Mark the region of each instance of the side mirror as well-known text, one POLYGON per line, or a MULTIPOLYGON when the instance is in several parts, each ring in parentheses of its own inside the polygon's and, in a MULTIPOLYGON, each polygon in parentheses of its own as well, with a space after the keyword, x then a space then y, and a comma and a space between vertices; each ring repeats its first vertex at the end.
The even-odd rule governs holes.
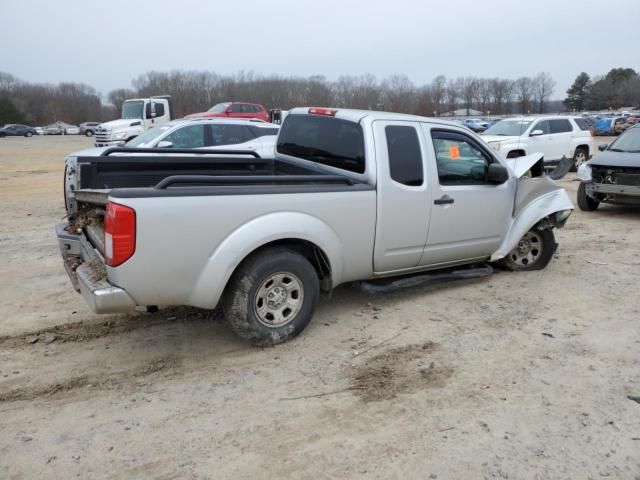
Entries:
POLYGON ((173 147, 173 143, 172 142, 163 140, 158 143, 157 148, 171 148, 173 147))
POLYGON ((493 163, 488 166, 487 175, 487 182, 495 184, 502 184, 506 182, 509 178, 509 172, 507 168, 497 163, 493 163))
POLYGON ((598 145, 598 150, 602 152, 606 150, 607 149, 609 145, 607 144, 602 144, 598 145))
POLYGON ((544 134, 544 132, 542 130, 538 129, 537 130, 533 130, 530 135, 531 137, 535 136, 539 136, 544 134))

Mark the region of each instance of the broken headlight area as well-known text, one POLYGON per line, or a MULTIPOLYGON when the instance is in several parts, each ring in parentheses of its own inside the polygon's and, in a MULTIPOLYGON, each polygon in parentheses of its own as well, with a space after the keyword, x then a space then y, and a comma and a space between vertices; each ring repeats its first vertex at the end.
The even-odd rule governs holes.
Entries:
POLYGON ((584 182, 588 182, 592 181, 592 170, 591 166, 585 163, 582 163, 578 168, 577 175, 578 179, 584 182))
POLYGON ((570 216, 572 212, 572 210, 563 210, 556 212, 553 216, 554 226, 557 228, 562 228, 565 224, 567 220, 570 216))

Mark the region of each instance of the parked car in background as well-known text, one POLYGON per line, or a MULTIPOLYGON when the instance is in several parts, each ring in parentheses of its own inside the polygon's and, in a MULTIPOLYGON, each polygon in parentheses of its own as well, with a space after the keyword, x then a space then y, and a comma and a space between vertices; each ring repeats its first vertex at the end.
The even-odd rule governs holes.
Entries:
POLYGON ((608 203, 640 206, 640 129, 636 126, 627 130, 609 145, 602 145, 598 148, 604 151, 578 168, 578 177, 581 182, 578 189, 577 198, 578 205, 581 210, 590 211, 597 209, 600 203, 608 203))
POLYGON ((59 125, 55 124, 51 124, 51 125, 44 127, 45 134, 48 135, 61 135, 63 134, 63 130, 59 125))
POLYGON ((258 119, 266 122, 270 122, 269 113, 264 106, 257 104, 242 102, 224 102, 215 105, 206 112, 196 113, 187 116, 184 118, 202 118, 225 117, 247 119, 258 119))
POLYGON ((80 132, 79 133, 84 135, 88 137, 94 136, 96 128, 101 124, 98 122, 85 122, 80 124, 79 123, 79 128, 80 132))
POLYGON ((38 135, 45 135, 45 127, 34 127, 38 135))
POLYGON ((64 134, 67 135, 77 135, 81 132, 80 131, 79 127, 75 126, 68 126, 64 128, 64 134))
POLYGON ((596 135, 601 135, 605 136, 610 135, 618 135, 626 130, 627 117, 617 116, 615 117, 607 117, 601 118, 596 121, 594 126, 594 130, 596 135))
POLYGON ((174 148, 178 149, 195 148, 256 151, 261 158, 273 158, 275 142, 280 126, 275 124, 238 119, 216 118, 196 118, 190 119, 186 118, 172 121, 152 129, 124 144, 128 147, 151 148, 157 147, 169 149, 174 148))
POLYGON ((473 131, 477 133, 485 132, 491 125, 487 122, 477 118, 472 118, 470 119, 466 119, 462 121, 463 126, 464 125, 473 131))
POLYGON ((0 129, 0 137, 13 136, 21 136, 30 137, 38 134, 37 130, 30 126, 19 124, 11 124, 0 129))
POLYGON ((574 169, 586 161, 593 155, 594 147, 592 134, 588 123, 584 122, 577 123, 582 117, 552 116, 543 117, 522 117, 505 119, 486 130, 482 136, 492 147, 506 158, 514 158, 537 152, 543 153, 545 164, 555 165, 563 158, 574 158, 574 169))

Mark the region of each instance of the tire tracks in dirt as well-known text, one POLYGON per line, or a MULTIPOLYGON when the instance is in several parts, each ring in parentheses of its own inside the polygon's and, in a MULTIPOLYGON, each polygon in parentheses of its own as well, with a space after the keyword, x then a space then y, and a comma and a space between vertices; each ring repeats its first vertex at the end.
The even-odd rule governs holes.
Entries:
POLYGON ((164 309, 161 314, 152 314, 147 317, 138 317, 126 316, 115 318, 102 322, 88 322, 82 321, 65 323, 34 331, 8 336, 0 336, 0 348, 23 348, 40 342, 45 343, 87 342, 108 336, 117 335, 173 323, 188 323, 202 321, 217 321, 222 319, 221 314, 217 311, 208 311, 184 308, 164 309))
POLYGON ((182 362, 177 356, 171 355, 158 358, 134 368, 128 370, 110 373, 90 374, 72 377, 63 381, 50 384, 18 388, 4 393, 0 392, 0 403, 35 400, 41 398, 58 398, 69 395, 82 388, 90 388, 94 390, 108 390, 116 388, 120 385, 151 376, 164 373, 164 377, 174 373, 180 369, 182 362))

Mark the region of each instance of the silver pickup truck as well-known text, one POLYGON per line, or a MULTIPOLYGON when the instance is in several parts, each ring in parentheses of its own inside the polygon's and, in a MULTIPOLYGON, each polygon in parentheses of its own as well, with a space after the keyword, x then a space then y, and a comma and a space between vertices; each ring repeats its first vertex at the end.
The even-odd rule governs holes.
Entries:
POLYGON ((552 229, 562 227, 574 208, 565 191, 544 175, 541 154, 503 161, 480 137, 460 125, 412 115, 324 108, 299 108, 292 110, 282 125, 273 159, 261 159, 253 152, 235 152, 166 157, 104 155, 69 159, 65 175, 68 221, 55 228, 65 265, 74 285, 96 313, 118 312, 146 306, 187 305, 210 310, 219 305, 239 336, 257 345, 273 345, 298 335, 311 320, 320 294, 346 282, 362 281, 374 291, 423 279, 450 279, 485 274, 492 263, 513 270, 544 269, 557 247, 552 229))

